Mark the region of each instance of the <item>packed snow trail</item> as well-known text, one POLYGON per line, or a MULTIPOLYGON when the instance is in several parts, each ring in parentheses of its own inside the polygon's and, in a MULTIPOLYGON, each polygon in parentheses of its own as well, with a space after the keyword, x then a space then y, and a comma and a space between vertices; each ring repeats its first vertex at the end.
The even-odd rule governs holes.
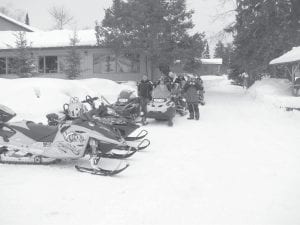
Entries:
POLYGON ((248 96, 247 92, 238 87, 228 85, 224 80, 206 81, 206 105, 200 108, 200 121, 190 121, 183 117, 176 117, 172 129, 164 123, 152 121, 146 126, 149 132, 148 137, 151 141, 151 147, 135 155, 129 161, 132 165, 121 174, 115 177, 97 177, 87 174, 78 173, 74 168, 75 162, 65 162, 59 165, 43 166, 24 166, 0 165, 0 224, 7 225, 41 224, 45 225, 64 224, 80 225, 139 224, 300 224, 300 154, 299 150, 300 142, 300 113, 296 112, 289 113, 257 101, 248 96))

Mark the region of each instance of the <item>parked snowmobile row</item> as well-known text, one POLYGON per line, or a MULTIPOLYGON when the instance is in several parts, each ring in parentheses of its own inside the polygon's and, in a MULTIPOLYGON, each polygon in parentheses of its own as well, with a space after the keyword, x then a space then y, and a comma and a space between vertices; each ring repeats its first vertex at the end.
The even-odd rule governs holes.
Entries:
MULTIPOLYGON (((89 161, 91 167, 85 167, 77 165, 75 167, 78 171, 90 173, 98 175, 114 175, 119 173, 126 169, 129 165, 123 160, 146 148, 150 145, 150 141, 144 137, 149 133, 142 128, 135 137, 131 135, 140 128, 136 120, 140 113, 139 99, 134 95, 132 91, 122 91, 114 104, 109 103, 102 95, 101 98, 88 96, 82 101, 75 97, 71 98, 70 102, 63 105, 62 117, 56 112, 47 115, 48 124, 46 125, 30 121, 10 122, 11 119, 16 116, 16 112, 0 104, 0 163, 25 164, 49 164, 56 163, 62 160, 74 160, 85 159, 89 161), (119 162, 115 168, 111 169, 106 169, 100 164, 102 158, 116 160, 119 162), (98 99, 101 103, 96 106, 98 99)), ((147 105, 148 112, 147 117, 167 121, 169 126, 173 125, 173 119, 177 111, 182 116, 186 114, 186 104, 185 99, 177 95, 172 94, 161 86, 156 88, 153 92, 153 98, 147 105)))
POLYGON ((89 168, 78 166, 74 167, 81 172, 87 172, 98 175, 113 175, 119 173, 124 170, 130 165, 122 160, 127 158, 150 145, 150 141, 143 138, 147 135, 147 131, 143 130, 136 136, 128 136, 139 127, 134 121, 121 116, 116 113, 111 114, 101 109, 101 105, 97 110, 94 104, 95 99, 88 96, 82 103, 75 98, 71 99, 70 104, 64 104, 64 111, 65 115, 62 119, 56 114, 47 115, 48 121, 48 125, 38 124, 31 121, 25 121, 10 123, 9 122, 16 114, 7 107, 0 105, 0 138, 0 163, 29 164, 47 164, 54 163, 60 160, 70 159, 75 160, 89 156, 91 167, 89 168), (108 170, 101 167, 100 158, 116 159, 120 161, 116 169, 108 170), (84 103, 88 103, 94 107, 89 111, 85 111, 84 103), (140 142, 136 143, 139 139, 140 142))

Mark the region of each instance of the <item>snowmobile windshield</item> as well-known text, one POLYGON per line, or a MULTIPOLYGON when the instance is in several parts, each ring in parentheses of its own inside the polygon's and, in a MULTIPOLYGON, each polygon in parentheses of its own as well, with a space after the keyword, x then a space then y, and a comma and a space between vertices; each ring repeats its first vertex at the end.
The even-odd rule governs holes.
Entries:
POLYGON ((0 123, 5 123, 9 121, 11 119, 17 114, 9 108, 3 105, 0 105, 0 123))
POLYGON ((3 105, 0 105, 0 110, 7 113, 7 114, 14 115, 15 115, 15 112, 9 108, 3 105))
POLYGON ((153 91, 153 98, 170 98, 171 96, 171 94, 166 85, 161 85, 161 84, 157 86, 153 91))
POLYGON ((137 97, 134 95, 134 91, 130 90, 125 90, 121 91, 121 92, 118 97, 118 99, 131 99, 137 97))

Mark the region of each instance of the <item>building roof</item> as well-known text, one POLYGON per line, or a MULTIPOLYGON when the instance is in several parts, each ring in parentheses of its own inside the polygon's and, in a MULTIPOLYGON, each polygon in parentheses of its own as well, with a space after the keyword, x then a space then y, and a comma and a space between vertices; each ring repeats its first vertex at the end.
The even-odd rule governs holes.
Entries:
POLYGON ((203 64, 219 65, 222 65, 223 61, 222 58, 212 58, 208 59, 200 58, 202 59, 198 58, 196 59, 198 60, 203 64))
MULTIPOLYGON (((70 46, 70 40, 74 35, 74 30, 54 30, 52 31, 46 31, 26 32, 26 39, 30 44, 32 48, 46 48, 61 47, 65 47, 70 46)), ((79 40, 78 46, 96 46, 97 41, 94 28, 89 30, 79 30, 75 32, 77 32, 77 36, 79 40)), ((16 39, 15 35, 19 32, 13 31, 0 31, 0 50, 7 49, 11 49, 15 48, 15 43, 16 39)))
MULTIPOLYGON (((195 60, 202 63, 203 64, 219 65, 222 65, 223 61, 223 59, 221 58, 213 58, 207 59, 199 58, 195 58, 195 60)), ((174 64, 180 64, 181 62, 181 60, 176 60, 175 59, 174 64)))
POLYGON ((296 47, 293 48, 293 49, 277 58, 273 59, 270 63, 271 65, 282 64, 295 62, 300 61, 300 46, 296 47))
POLYGON ((20 27, 26 30, 27 31, 31 32, 38 31, 38 29, 31 26, 27 25, 26 24, 16 20, 10 17, 9 17, 2 13, 0 13, 0 18, 1 18, 20 27))

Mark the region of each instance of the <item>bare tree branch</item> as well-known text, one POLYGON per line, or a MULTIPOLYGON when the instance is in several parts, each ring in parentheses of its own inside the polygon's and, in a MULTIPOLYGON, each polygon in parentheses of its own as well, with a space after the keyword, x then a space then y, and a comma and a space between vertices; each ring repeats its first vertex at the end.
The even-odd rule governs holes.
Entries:
POLYGON ((63 29, 65 25, 69 24, 74 19, 65 8, 66 7, 60 6, 54 6, 48 10, 49 13, 52 17, 55 22, 56 23, 54 28, 59 29, 63 29))

